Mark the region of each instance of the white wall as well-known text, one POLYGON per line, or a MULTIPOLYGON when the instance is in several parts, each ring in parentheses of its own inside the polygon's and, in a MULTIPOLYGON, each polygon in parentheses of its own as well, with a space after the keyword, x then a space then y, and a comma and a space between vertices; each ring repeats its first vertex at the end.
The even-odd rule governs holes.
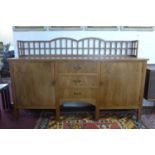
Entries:
POLYGON ((6 44, 8 43, 13 44, 13 36, 12 27, 8 25, 0 25, 0 42, 4 42, 2 43, 6 44))
MULTIPOLYGON (((18 39, 19 40, 50 40, 54 38, 61 37, 71 37, 76 39, 80 39, 86 37, 96 37, 101 38, 105 40, 139 40, 139 44, 138 57, 144 58, 148 58, 149 59, 148 63, 155 63, 155 31, 47 31, 31 32, 33 31, 25 32, 19 32, 15 31, 14 33, 13 31, 14 44, 15 46, 18 39)), ((16 45, 15 47, 15 54, 17 58, 18 56, 16 45)))

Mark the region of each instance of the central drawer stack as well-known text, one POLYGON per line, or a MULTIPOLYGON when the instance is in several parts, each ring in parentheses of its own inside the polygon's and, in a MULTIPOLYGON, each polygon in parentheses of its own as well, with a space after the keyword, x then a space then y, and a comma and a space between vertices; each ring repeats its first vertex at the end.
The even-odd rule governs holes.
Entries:
POLYGON ((63 61, 65 62, 61 62, 57 63, 58 71, 57 75, 58 85, 59 90, 58 91, 59 104, 62 104, 63 101, 73 101, 71 102, 78 101, 87 102, 95 105, 97 100, 97 96, 98 80, 97 63, 95 62, 74 61, 67 62, 63 61))

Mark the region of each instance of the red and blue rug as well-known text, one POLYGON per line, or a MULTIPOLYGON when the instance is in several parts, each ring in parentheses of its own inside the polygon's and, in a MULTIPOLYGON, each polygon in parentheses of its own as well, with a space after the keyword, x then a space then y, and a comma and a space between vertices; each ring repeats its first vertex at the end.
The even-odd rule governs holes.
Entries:
POLYGON ((144 129, 146 128, 143 124, 142 122, 137 120, 135 115, 134 112, 120 111, 110 112, 112 111, 104 112, 106 111, 102 112, 101 113, 100 117, 96 122, 94 119, 93 113, 91 112, 63 112, 60 118, 60 121, 55 121, 55 118, 53 114, 49 112, 45 112, 41 114, 41 116, 38 121, 35 127, 35 129, 144 129))

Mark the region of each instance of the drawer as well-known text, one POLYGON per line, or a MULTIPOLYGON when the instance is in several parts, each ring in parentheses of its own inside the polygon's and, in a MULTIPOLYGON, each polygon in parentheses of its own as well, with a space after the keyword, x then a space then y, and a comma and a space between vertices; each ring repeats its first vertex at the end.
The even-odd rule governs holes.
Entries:
POLYGON ((58 82, 60 87, 83 87, 92 88, 96 88, 97 86, 97 76, 95 75, 61 75, 60 77, 59 75, 58 82))
POLYGON ((70 61, 72 62, 59 62, 58 65, 58 73, 97 73, 97 66, 96 62, 81 62, 77 61, 79 62, 75 61, 76 62, 70 61))
POLYGON ((93 89, 88 88, 90 89, 86 88, 74 88, 76 89, 72 88, 67 88, 65 89, 61 89, 59 93, 61 98, 82 98, 80 99, 85 98, 94 98, 92 99, 96 98, 96 91, 97 93, 96 89, 91 88, 93 89))

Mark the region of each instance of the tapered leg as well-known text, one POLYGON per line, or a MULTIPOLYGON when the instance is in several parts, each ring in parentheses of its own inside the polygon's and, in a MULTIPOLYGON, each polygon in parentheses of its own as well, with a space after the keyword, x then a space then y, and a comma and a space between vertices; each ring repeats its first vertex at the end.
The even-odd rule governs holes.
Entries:
POLYGON ((56 109, 56 121, 59 121, 60 115, 60 109, 59 104, 57 104, 56 109))
POLYGON ((8 110, 11 109, 11 103, 10 96, 9 87, 7 87, 5 91, 6 96, 6 100, 7 104, 6 107, 8 110))
POLYGON ((1 107, 0 110, 0 121, 2 116, 1 115, 1 107))
POLYGON ((9 90, 9 86, 7 86, 1 90, 2 104, 4 110, 9 110, 11 107, 10 94, 9 90))
POLYGON ((99 119, 99 115, 100 111, 97 105, 96 108, 96 116, 95 117, 97 121, 99 119))
POLYGON ((13 112, 14 117, 16 120, 19 119, 19 109, 14 107, 13 112))
POLYGON ((142 109, 140 108, 138 109, 137 110, 137 120, 141 121, 141 119, 142 109))

